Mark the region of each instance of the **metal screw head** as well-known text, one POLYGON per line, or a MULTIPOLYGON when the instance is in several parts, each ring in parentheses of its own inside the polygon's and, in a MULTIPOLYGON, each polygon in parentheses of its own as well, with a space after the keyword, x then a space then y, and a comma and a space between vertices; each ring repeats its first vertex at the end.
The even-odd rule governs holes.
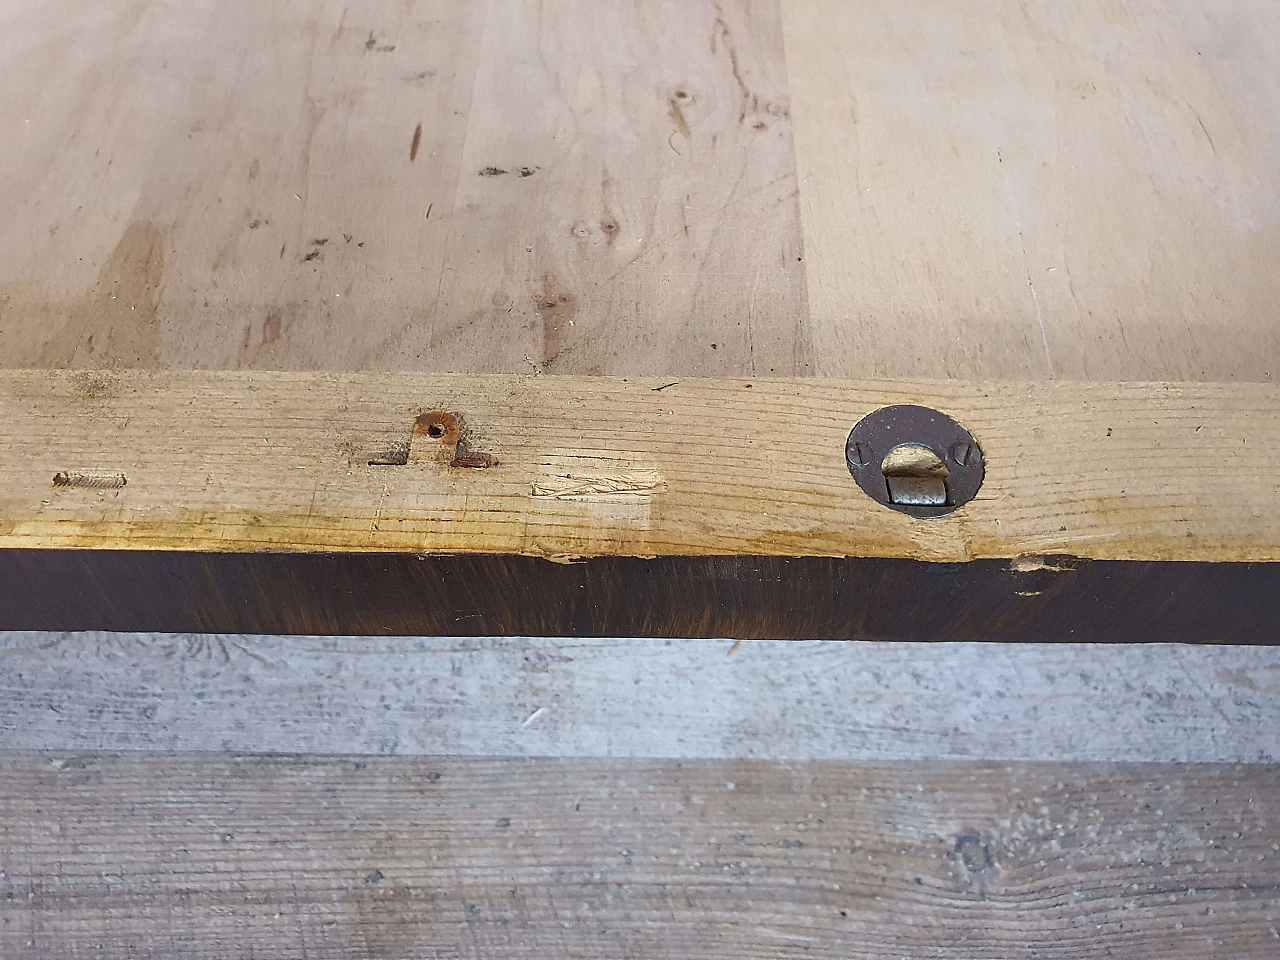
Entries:
POLYGON ((968 465, 973 457, 973 443, 963 440, 956 443, 951 449, 950 454, 954 462, 962 466, 968 465))
POLYGON ((846 451, 849 462, 861 466, 867 465, 870 461, 870 453, 866 444, 858 441, 851 441, 848 445, 846 451))

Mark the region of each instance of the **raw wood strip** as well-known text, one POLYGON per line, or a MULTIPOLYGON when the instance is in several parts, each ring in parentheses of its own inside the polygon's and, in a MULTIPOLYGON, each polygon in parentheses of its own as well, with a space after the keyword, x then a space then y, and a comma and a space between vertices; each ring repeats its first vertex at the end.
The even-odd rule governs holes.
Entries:
POLYGON ((334 960, 377 957, 566 958, 850 958, 1083 958, 1272 960, 1279 939, 1280 771, 1276 767, 797 763, 750 761, 497 761, 60 754, 0 757, 0 955, 28 960, 205 957, 334 960))
MULTIPOLYGON (((563 556, 740 554, 901 557, 946 560, 1062 553, 1098 559, 1280 561, 1280 388, 1261 385, 974 383, 941 381, 685 380, 664 390, 660 380, 276 373, 138 373, 13 371, 0 373, 0 546, 123 549, 473 552, 563 556), (972 430, 987 458, 986 482, 975 501, 942 520, 916 520, 881 507, 859 492, 844 462, 844 440, 855 421, 877 406, 914 401, 941 408, 972 430), (536 496, 535 486, 574 461, 644 471, 652 492, 578 499, 536 496), (411 455, 405 465, 379 465, 390 448, 404 449, 420 412, 452 411, 469 455, 497 458, 490 469, 462 469, 455 458, 411 455), (105 490, 54 486, 51 476, 85 463, 129 476, 127 487, 105 490)), ((415 435, 413 445, 451 442, 415 435)))

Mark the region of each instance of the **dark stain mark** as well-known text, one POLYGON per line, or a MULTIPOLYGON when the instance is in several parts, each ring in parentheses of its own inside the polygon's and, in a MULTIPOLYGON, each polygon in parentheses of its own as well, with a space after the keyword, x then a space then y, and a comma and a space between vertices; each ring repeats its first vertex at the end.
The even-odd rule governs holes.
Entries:
POLYGON ((460 441, 454 457, 450 465, 454 467, 464 468, 485 469, 496 465, 498 461, 490 453, 479 451, 470 451, 467 447, 466 441, 460 441))
POLYGON ((402 79, 408 83, 420 83, 435 76, 437 72, 435 69, 430 69, 419 71, 412 74, 405 75, 402 79))
POLYGON ((318 250, 313 250, 302 257, 302 262, 308 262, 319 259, 322 253, 318 250))
POLYGON ((161 232, 152 222, 143 220, 130 223, 100 269, 92 292, 81 301, 64 307, 58 318, 63 321, 60 329, 52 329, 40 356, 40 367, 99 367, 154 368, 159 365, 159 339, 156 322, 164 269, 164 244, 161 232))
POLYGON ((254 230, 258 229, 263 226, 267 225, 271 222, 267 220, 254 219, 250 221, 248 225, 249 229, 254 230))
POLYGON ((954 848, 954 852, 968 871, 975 874, 986 870, 992 866, 992 861, 989 846, 983 843, 981 837, 977 832, 970 831, 961 834, 957 837, 954 848))
POLYGON ((526 178, 531 176, 541 169, 540 167, 534 167, 532 168, 524 166, 517 169, 516 171, 520 178, 526 178))
POLYGON ((278 257, 282 259, 286 251, 287 244, 282 244, 278 257))
POLYGON ((344 233, 343 235, 345 243, 349 244, 353 240, 353 235, 348 234, 344 233))
POLYGON ((509 171, 493 166, 489 166, 482 168, 479 172, 479 176, 492 177, 501 176, 507 174, 509 171))
POLYGON ((416 127, 412 136, 409 157, 411 162, 415 161, 419 151, 422 135, 422 125, 420 122, 416 127))
POLYGON ((254 181, 257 177, 260 170, 260 163, 258 159, 254 159, 250 165, 248 173, 248 181, 254 181))
POLYGON ((366 50, 371 50, 376 46, 377 42, 374 34, 371 30, 364 46, 366 50))
POLYGON ((385 876, 380 870, 375 869, 363 878, 366 884, 376 884, 385 878, 385 876))
POLYGON ((78 397, 89 400, 94 400, 110 398, 118 395, 120 391, 120 382, 113 374, 97 371, 82 371, 72 375, 71 382, 73 391, 78 397))
POLYGON ((552 271, 548 271, 543 276, 541 289, 533 297, 535 308, 542 322, 543 334, 543 366, 548 367, 557 361, 565 350, 569 339, 569 330, 573 325, 577 307, 577 297, 564 286, 552 271))
POLYGON ((745 79, 736 46, 719 4, 717 4, 717 18, 713 27, 711 42, 711 52, 716 55, 718 47, 718 39, 724 41, 730 64, 731 72, 740 94, 739 124, 745 123, 748 115, 761 112, 774 116, 783 117, 790 117, 789 107, 761 97, 757 94, 752 92, 745 79))
POLYGON ((313 239, 310 245, 318 247, 326 245, 329 241, 329 238, 325 237, 313 239))
POLYGON ((653 392, 660 392, 669 388, 676 386, 678 383, 678 381, 661 385, 652 389, 653 392))
POLYGON ((677 132, 688 140, 691 136, 691 130, 681 106, 682 97, 678 96, 684 91, 677 91, 677 94, 669 98, 669 116, 675 124, 677 132))
POLYGON ((278 340, 281 333, 283 317, 283 311, 278 307, 269 311, 263 323, 262 342, 264 346, 272 344, 278 340))
POLYGON ((511 827, 511 817, 500 817, 495 820, 495 826, 501 828, 511 827))
POLYGON ((410 441, 405 441, 390 448, 385 452, 377 455, 367 461, 369 466, 400 466, 407 465, 410 451, 410 441))
POLYGON ((621 228, 619 223, 612 210, 611 197, 613 179, 606 175, 601 178, 601 218, 600 227, 606 236, 606 244, 611 247, 621 228))
POLYGON ((717 350, 718 348, 718 344, 716 343, 711 343, 710 345, 712 350, 717 350))
POLYGON ((392 52, 397 48, 392 44, 379 44, 375 34, 371 31, 364 44, 365 51, 382 52, 392 52))

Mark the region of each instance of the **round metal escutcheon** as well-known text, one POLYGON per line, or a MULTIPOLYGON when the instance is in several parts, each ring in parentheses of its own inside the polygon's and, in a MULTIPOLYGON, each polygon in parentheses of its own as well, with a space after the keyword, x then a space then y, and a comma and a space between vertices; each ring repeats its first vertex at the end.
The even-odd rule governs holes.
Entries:
POLYGON ((862 490, 882 505, 916 518, 934 518, 950 513, 974 498, 983 481, 985 470, 982 450, 969 432, 952 418, 932 408, 904 404, 878 408, 858 422, 850 433, 846 446, 846 460, 851 473, 862 490))

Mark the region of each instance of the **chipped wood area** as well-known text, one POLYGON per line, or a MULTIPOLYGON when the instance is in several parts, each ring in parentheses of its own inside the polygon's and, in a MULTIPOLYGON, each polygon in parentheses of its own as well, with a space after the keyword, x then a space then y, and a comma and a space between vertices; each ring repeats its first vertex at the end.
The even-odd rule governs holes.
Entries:
MULTIPOLYGON (((1257 385, 1112 385, 804 380, 662 380, 264 373, 120 373, 0 372, 0 403, 9 413, 0 425, 0 546, 120 549, 467 552, 557 556, 751 555, 893 557, 947 561, 1063 554, 1094 559, 1280 561, 1280 388, 1257 385), (882 507, 861 493, 844 462, 844 442, 853 423, 874 408, 894 402, 922 402, 954 416, 975 435, 986 457, 986 479, 976 499, 947 517, 918 521, 882 507), (127 485, 67 485, 53 478, 70 469, 127 478, 127 485)), ((1050 571, 1059 561, 1018 559, 1016 569, 1050 571)))
POLYGON ((436 956, 491 958, 704 957, 1017 958, 1274 958, 1279 942, 1280 774, 1275 767, 939 763, 914 765, 740 761, 541 761, 62 755, 0 757, 0 954, 32 960, 80 956, 145 960, 179 955, 330 958, 436 956))

